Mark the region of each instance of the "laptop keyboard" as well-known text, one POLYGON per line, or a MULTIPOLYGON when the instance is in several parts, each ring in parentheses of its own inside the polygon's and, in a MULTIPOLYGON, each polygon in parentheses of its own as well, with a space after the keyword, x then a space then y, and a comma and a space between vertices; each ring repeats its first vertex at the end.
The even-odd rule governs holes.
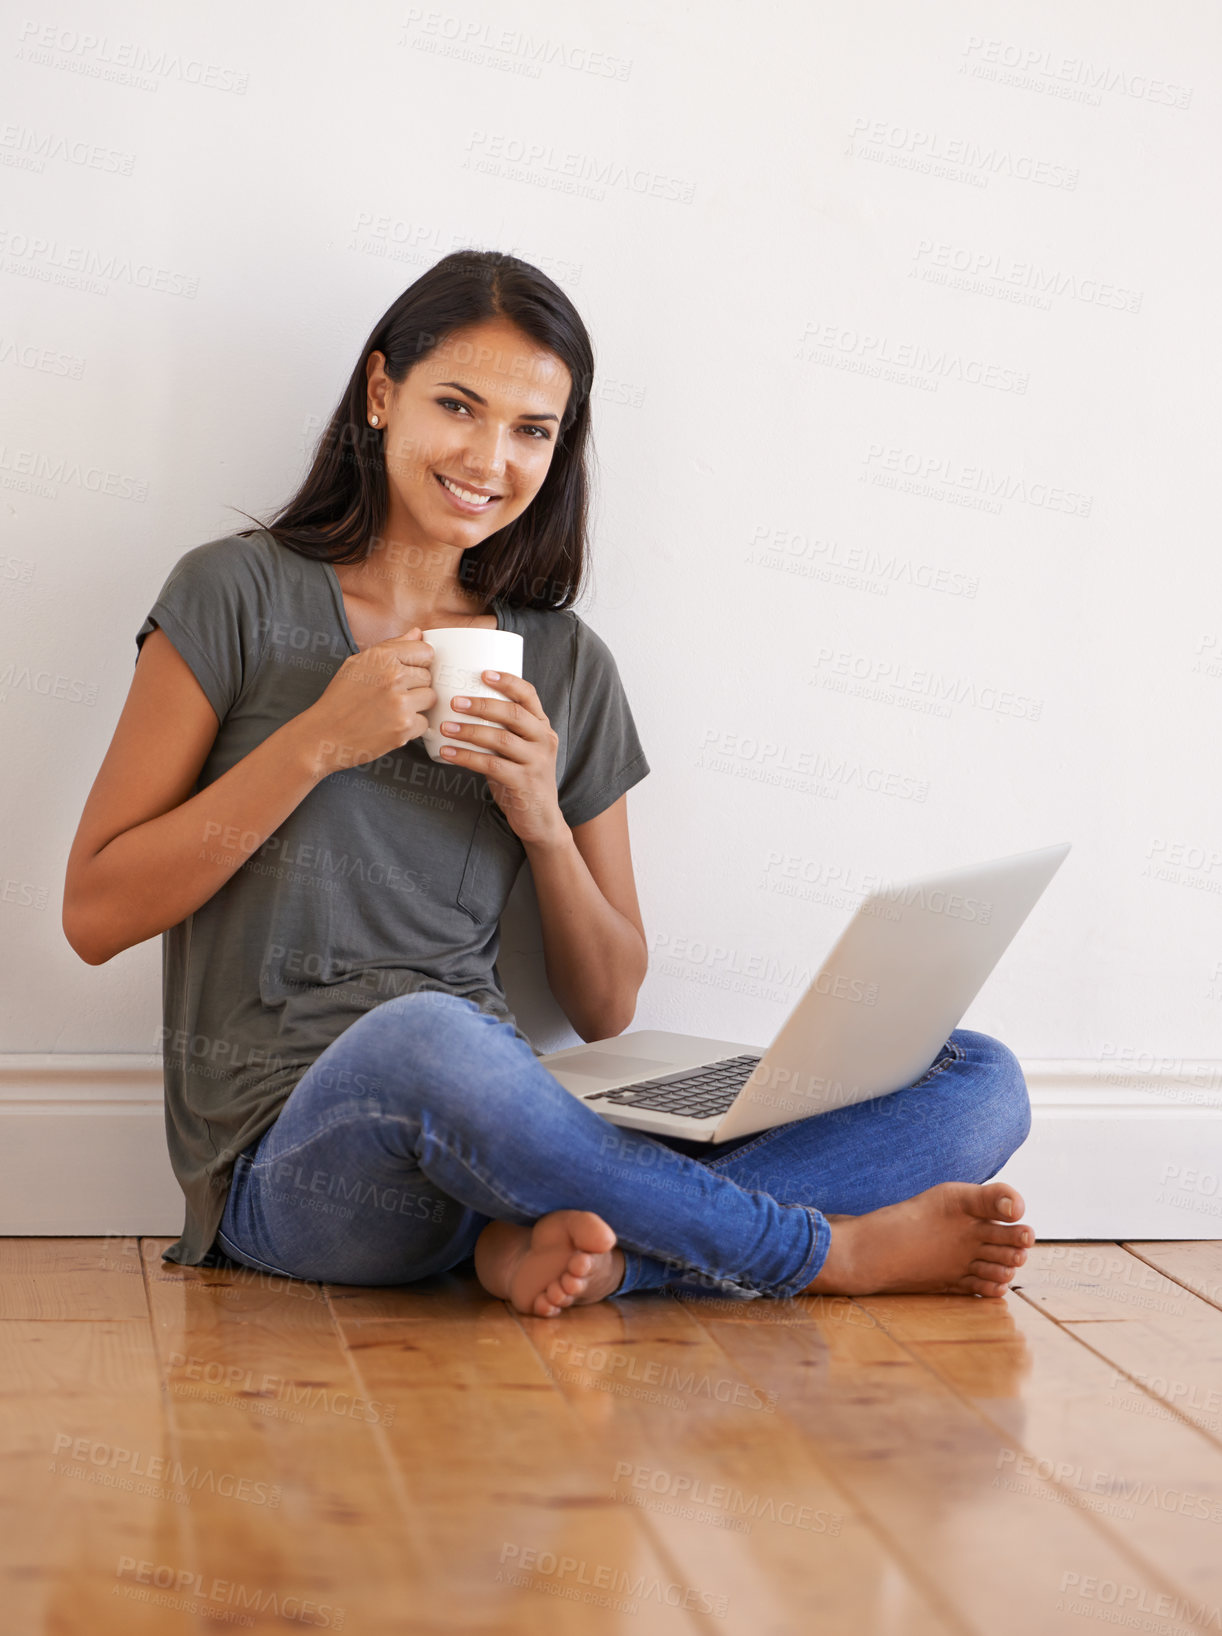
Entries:
POLYGON ((701 1120, 717 1117, 728 1109, 760 1059, 760 1054, 745 1054, 720 1060, 660 1078, 595 1094, 586 1101, 606 1100, 617 1104, 676 1114, 701 1120))

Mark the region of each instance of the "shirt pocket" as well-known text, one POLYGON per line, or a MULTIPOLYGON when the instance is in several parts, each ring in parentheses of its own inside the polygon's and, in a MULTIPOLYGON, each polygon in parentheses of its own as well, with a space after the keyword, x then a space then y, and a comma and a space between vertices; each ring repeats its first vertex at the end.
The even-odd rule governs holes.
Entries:
POLYGON ((457 894, 457 904, 478 924, 492 924, 499 920, 525 855, 525 848, 495 801, 488 799, 481 803, 481 810, 473 829, 457 894))

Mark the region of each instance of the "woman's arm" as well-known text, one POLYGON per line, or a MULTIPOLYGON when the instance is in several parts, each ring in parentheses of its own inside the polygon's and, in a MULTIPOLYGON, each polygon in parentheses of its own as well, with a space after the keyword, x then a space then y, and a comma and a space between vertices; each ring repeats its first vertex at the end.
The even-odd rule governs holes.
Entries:
POLYGON ((144 640, 125 705, 83 811, 66 868, 61 924, 72 949, 90 965, 102 965, 116 954, 178 923, 212 897, 301 801, 323 774, 310 726, 299 717, 285 724, 203 791, 191 794, 221 724, 188 665, 159 626, 144 640))
POLYGON ((522 843, 532 871, 540 911, 548 983, 575 1030, 587 1041, 619 1035, 632 1019, 649 959, 635 888, 628 839, 626 792, 595 818, 570 828, 559 806, 556 767, 559 740, 532 683, 521 677, 487 670, 481 678, 498 689, 498 696, 451 696, 448 702, 456 717, 442 716, 442 732, 454 731, 441 756, 451 764, 483 773, 499 806, 522 843))
POLYGON ((633 877, 625 794, 595 818, 572 829, 562 824, 551 842, 524 842, 533 877, 543 932, 546 976, 550 987, 576 1032, 586 1041, 614 1037, 626 1028, 635 1014, 637 996, 648 967, 648 950, 633 877))

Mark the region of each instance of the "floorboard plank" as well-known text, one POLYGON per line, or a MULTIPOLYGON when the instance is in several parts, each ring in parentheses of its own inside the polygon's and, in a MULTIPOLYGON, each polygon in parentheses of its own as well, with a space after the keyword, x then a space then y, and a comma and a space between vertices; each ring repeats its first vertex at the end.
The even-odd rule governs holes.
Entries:
MULTIPOLYGON (((542 1361, 593 1440, 602 1448, 600 1486, 623 1506, 638 1505, 690 1584, 715 1590, 731 1628, 766 1636, 790 1636, 795 1629, 854 1633, 858 1636, 962 1630, 945 1612, 937 1588, 912 1579, 797 1433, 784 1409, 732 1364, 684 1304, 658 1295, 573 1309, 558 1320, 519 1318, 542 1361)), ((752 1302, 762 1317, 779 1303, 752 1302)), ((800 1376, 789 1385, 803 1391, 806 1381, 800 1376)))
POLYGON ((925 1365, 910 1355, 860 1307, 851 1302, 837 1315, 819 1310, 809 1324, 759 1325, 722 1317, 701 1320, 733 1361, 761 1388, 776 1392, 781 1408, 904 1561, 911 1575, 936 1582, 966 1628, 999 1636, 1081 1631, 1083 1615, 1095 1611, 1080 1589, 1103 1581, 1135 1586, 1137 1595, 1153 1600, 1164 1593, 1131 1554, 1101 1532, 1090 1515, 1059 1506, 1038 1477, 1027 1492, 1006 1492, 992 1486, 1006 1442, 925 1365), (999 1559, 1019 1566, 999 1581, 999 1559))
MULTIPOLYGON (((385 1434, 398 1466, 414 1529, 427 1559, 451 1577, 465 1628, 518 1633, 617 1631, 725 1632, 726 1624, 707 1614, 698 1592, 692 1599, 673 1564, 661 1554, 640 1514, 611 1498, 603 1459, 586 1437, 522 1330, 502 1301, 459 1297, 453 1315, 424 1321, 402 1301, 394 1318, 344 1316, 357 1301, 336 1300, 336 1312, 364 1391, 395 1410, 385 1434), (609 1597, 622 1606, 600 1606, 609 1597)), ((439 1303, 427 1295, 420 1312, 434 1311, 439 1303)))
POLYGON ((131 1238, 0 1239, 0 1319, 25 1319, 93 1320, 109 1318, 147 1318, 138 1240, 131 1238))
POLYGON ((280 1616, 288 1606, 299 1625, 335 1622, 340 1608, 344 1629, 374 1636, 403 1632, 403 1592, 409 1585, 421 1629, 454 1629, 446 1604, 429 1595, 437 1574, 427 1570, 408 1517, 404 1516, 376 1421, 352 1410, 360 1395, 321 1286, 302 1285, 289 1294, 275 1281, 233 1277, 230 1270, 180 1267, 160 1260, 161 1241, 145 1241, 150 1308, 175 1453, 184 1467, 197 1471, 190 1519, 193 1536, 188 1566, 210 1583, 218 1579, 241 1587, 239 1604, 257 1632, 296 1628, 280 1616))
MULTIPOLYGON (((67 1635, 86 1630, 93 1636, 157 1636, 166 1629, 166 1609, 138 1599, 152 1591, 139 1583, 140 1566, 185 1561, 182 1498, 170 1485, 169 1456, 156 1361, 148 1324, 127 1319, 39 1319, 0 1321, 0 1433, 4 1478, 0 1491, 0 1572, 5 1630, 67 1635)), ((42 1312, 67 1302, 51 1289, 38 1305, 42 1312)), ((80 1269, 67 1257, 70 1288, 80 1269)))
POLYGON ((1180 1243, 1160 1242, 1126 1242, 1123 1247, 1128 1251, 1195 1293, 1199 1298, 1222 1309, 1222 1240, 1180 1243))
MULTIPOLYGON (((1027 1490, 1034 1475, 1050 1486, 1053 1503, 1087 1509, 1169 1594, 1186 1603, 1217 1595, 1219 1550, 1222 1545, 1222 1454, 1189 1426, 1166 1415, 1159 1422, 1127 1411, 1133 1395, 1117 1390, 1115 1369, 1080 1341, 1075 1326, 1059 1325, 1027 1301, 1012 1299, 986 1305, 949 1297, 895 1297, 866 1299, 860 1303, 883 1327, 989 1421, 1013 1446, 1000 1451, 992 1485, 1008 1492, 1027 1490)), ((1089 1340, 1112 1324, 1080 1325, 1089 1340)))
POLYGON ((1152 1317, 1177 1319, 1205 1314, 1209 1307, 1198 1296, 1115 1242, 1038 1244, 1028 1252, 1028 1261, 1018 1272, 1011 1287, 1056 1320, 1075 1323, 1152 1317))
POLYGON ((1222 1311, 1118 1245, 1037 1246, 1023 1270, 1020 1295, 1064 1325, 1114 1367, 1113 1391, 1124 1402, 1126 1411, 1158 1420, 1165 1413, 1188 1422, 1213 1442, 1222 1446, 1222 1311), (1076 1252, 1053 1256, 1050 1251, 1076 1252))

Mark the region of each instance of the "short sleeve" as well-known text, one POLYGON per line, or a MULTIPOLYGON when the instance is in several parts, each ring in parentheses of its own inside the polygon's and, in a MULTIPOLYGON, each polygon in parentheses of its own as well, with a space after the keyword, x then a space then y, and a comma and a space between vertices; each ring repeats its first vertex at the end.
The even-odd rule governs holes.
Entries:
POLYGON ((614 657, 604 640, 574 612, 574 625, 565 766, 558 788, 558 802, 566 823, 573 828, 595 817, 648 774, 649 768, 614 657))
POLYGON ((138 650, 155 625, 161 627, 192 671, 220 721, 225 720, 255 672, 262 635, 257 588, 249 560, 246 540, 236 536, 194 547, 183 554, 171 570, 135 638, 138 650))

